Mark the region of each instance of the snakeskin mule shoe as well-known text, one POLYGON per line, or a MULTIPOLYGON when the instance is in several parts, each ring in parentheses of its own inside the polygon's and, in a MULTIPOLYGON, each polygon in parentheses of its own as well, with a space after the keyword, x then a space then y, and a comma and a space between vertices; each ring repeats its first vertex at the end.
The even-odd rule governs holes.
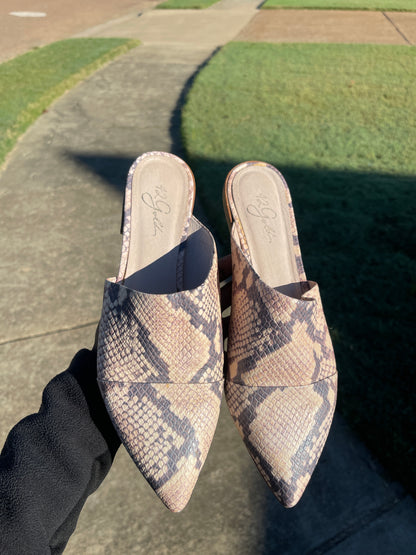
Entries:
POLYGON ((105 284, 103 306, 98 339, 98 383, 112 421, 125 447, 145 478, 168 508, 175 512, 182 510, 188 502, 208 452, 218 419, 223 387, 223 358, 221 313, 218 284, 216 248, 212 235, 192 214, 195 194, 194 176, 188 166, 180 159, 168 153, 150 152, 138 158, 130 169, 125 192, 122 254, 118 277, 108 279, 105 284))
POLYGON ((233 284, 231 316, 228 343, 228 364, 225 386, 228 407, 249 452, 266 482, 281 503, 286 507, 293 507, 302 495, 320 456, 330 428, 336 403, 337 377, 334 354, 321 302, 318 284, 306 280, 299 246, 295 219, 288 187, 282 175, 272 166, 262 162, 246 162, 235 167, 228 175, 224 190, 225 211, 230 225, 233 272, 233 284))

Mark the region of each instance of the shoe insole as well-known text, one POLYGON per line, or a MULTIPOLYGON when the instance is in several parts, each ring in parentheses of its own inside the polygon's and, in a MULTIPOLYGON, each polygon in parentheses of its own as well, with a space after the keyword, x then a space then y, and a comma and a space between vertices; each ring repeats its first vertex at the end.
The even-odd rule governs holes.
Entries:
POLYGON ((244 242, 247 246, 249 258, 254 269, 264 282, 273 288, 277 287, 287 294, 295 297, 299 297, 299 288, 297 284, 301 281, 297 267, 290 213, 291 209, 288 205, 285 185, 279 173, 268 166, 255 164, 243 167, 235 173, 232 181, 231 192, 236 214, 232 215, 234 219, 238 219, 237 231, 241 234, 241 229, 244 236, 239 239, 244 251, 244 242))
POLYGON ((149 293, 171 293, 178 290, 177 272, 179 249, 191 216, 194 198, 194 183, 192 174, 185 164, 175 157, 157 153, 153 153, 141 159, 135 169, 132 182, 131 215, 131 230, 129 252, 124 283, 129 288, 149 293))

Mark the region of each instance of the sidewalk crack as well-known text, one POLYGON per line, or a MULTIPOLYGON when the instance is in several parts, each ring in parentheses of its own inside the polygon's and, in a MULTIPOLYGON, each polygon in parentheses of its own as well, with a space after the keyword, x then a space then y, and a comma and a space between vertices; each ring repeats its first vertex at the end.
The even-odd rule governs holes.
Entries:
POLYGON ((331 538, 309 551, 307 555, 322 555, 329 552, 334 548, 356 534, 365 529, 381 517, 394 509, 408 495, 404 492, 396 496, 382 505, 368 512, 331 538))
POLYGON ((98 321, 89 322, 84 324, 80 324, 72 327, 57 329, 30 335, 21 337, 14 338, 0 342, 0 347, 6 345, 25 341, 54 335, 58 334, 77 330, 89 327, 98 325, 98 321))

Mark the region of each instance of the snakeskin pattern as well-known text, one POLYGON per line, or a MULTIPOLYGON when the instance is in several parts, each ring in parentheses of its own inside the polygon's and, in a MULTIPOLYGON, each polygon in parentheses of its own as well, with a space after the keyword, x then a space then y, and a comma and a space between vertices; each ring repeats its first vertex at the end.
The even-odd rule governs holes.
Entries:
POLYGON ((216 382, 222 379, 222 339, 221 328, 218 316, 220 312, 217 281, 217 263, 214 257, 213 263, 206 281, 199 287, 193 290, 163 295, 144 293, 130 289, 110 279, 105 282, 104 298, 100 331, 100 349, 98 356, 101 380, 114 380, 132 383, 197 383, 216 382))
POLYGON ((164 295, 152 295, 129 289, 113 280, 106 280, 98 344, 98 381, 109 413, 122 441, 141 472, 168 508, 176 512, 182 510, 189 499, 207 455, 217 423, 223 387, 223 357, 221 316, 219 300, 216 256, 213 256, 212 266, 205 282, 195 289, 164 295))
POLYGON ((322 307, 317 284, 306 282, 310 289, 299 299, 291 298, 267 286, 254 271, 233 239, 232 241, 233 275, 233 294, 228 346, 228 365, 225 390, 228 407, 236 425, 248 449, 260 472, 280 502, 287 507, 295 505, 303 493, 320 456, 328 434, 336 403, 337 379, 334 354, 322 307))
MULTIPOLYGON (((232 303, 227 355, 228 363, 225 385, 227 403, 231 414, 248 450, 261 474, 279 501, 286 507, 293 507, 303 494, 318 461, 327 438, 335 409, 337 392, 337 376, 335 358, 317 284, 305 279, 290 194, 287 188, 287 199, 290 212, 295 254, 302 281, 298 284, 299 298, 290 297, 264 283, 252 267, 248 252, 248 246, 241 248, 241 224, 236 220, 232 223, 231 240, 233 275, 232 303)), ((232 199, 226 198, 228 202, 232 210, 232 199)))
POLYGON ((175 512, 181 511, 187 504, 206 458, 217 424, 223 388, 223 344, 216 247, 212 234, 192 215, 195 185, 192 173, 183 161, 169 153, 151 152, 137 159, 130 170, 127 182, 124 205, 122 253, 118 277, 106 280, 98 338, 97 357, 97 379, 108 412, 123 444, 145 478, 168 508, 175 512), (130 289, 124 283, 130 245, 133 173, 142 159, 151 156, 167 156, 185 169, 188 189, 187 210, 189 216, 182 233, 177 260, 177 286, 184 282, 187 253, 191 252, 187 266, 193 277, 192 288, 168 294, 152 294, 130 289), (195 247, 206 271, 205 280, 200 271, 193 274, 192 265, 195 247))
POLYGON ((264 479, 281 504, 288 508, 294 506, 303 494, 322 451, 331 425, 336 400, 337 374, 309 386, 297 387, 247 387, 227 380, 225 388, 227 401, 231 414, 249 452, 264 479))
POLYGON ((233 239, 232 244, 233 274, 232 315, 230 326, 231 339, 228 351, 228 378, 234 382, 250 386, 298 386, 307 385, 333 375, 335 370, 335 360, 331 341, 322 307, 318 285, 313 282, 303 282, 300 289, 304 291, 300 299, 287 296, 270 287, 261 280, 233 239))

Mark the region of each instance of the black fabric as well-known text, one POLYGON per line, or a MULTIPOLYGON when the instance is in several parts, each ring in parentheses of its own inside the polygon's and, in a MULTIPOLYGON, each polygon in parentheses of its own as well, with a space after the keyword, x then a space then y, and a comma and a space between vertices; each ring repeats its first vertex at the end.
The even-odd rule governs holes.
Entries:
POLYGON ((96 382, 96 351, 82 350, 76 354, 68 369, 51 380, 44 390, 39 412, 23 419, 10 432, 0 456, 0 553, 10 555, 61 554, 75 528, 81 510, 88 496, 97 489, 109 471, 120 442, 108 416, 96 382))

